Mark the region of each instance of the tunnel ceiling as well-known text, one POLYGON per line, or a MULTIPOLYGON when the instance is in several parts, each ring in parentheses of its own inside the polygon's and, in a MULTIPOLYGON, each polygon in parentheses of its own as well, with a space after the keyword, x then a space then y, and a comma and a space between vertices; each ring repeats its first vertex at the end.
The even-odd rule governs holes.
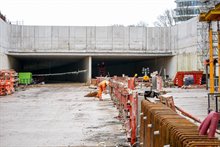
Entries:
MULTIPOLYGON (((80 56, 76 55, 78 56, 70 55, 9 55, 20 60, 43 60, 50 59, 67 60, 75 60, 73 59, 78 60, 82 59, 89 56, 82 56, 82 55, 80 56)), ((147 59, 151 59, 159 57, 165 57, 163 56, 156 56, 158 55, 152 56, 122 56, 124 55, 120 56, 116 56, 102 55, 97 56, 99 55, 95 56, 92 56, 93 61, 94 60, 98 60, 97 61, 105 59, 106 60, 116 60, 114 59, 121 60, 136 60, 147 59)), ((165 56, 167 56, 166 54, 165 56)))
POLYGON ((146 59, 152 59, 158 56, 95 56, 91 58, 93 58, 93 60, 99 61, 105 59, 103 60, 107 60, 112 61, 117 59, 118 60, 139 60, 143 59, 141 60, 146 59))
POLYGON ((56 56, 58 55, 54 56, 49 56, 45 55, 39 56, 40 55, 35 56, 37 55, 33 55, 25 56, 20 55, 18 56, 12 56, 19 60, 24 60, 22 61, 28 60, 43 61, 53 60, 66 61, 77 61, 82 59, 85 57, 79 56, 73 56, 75 57, 71 56, 56 56))

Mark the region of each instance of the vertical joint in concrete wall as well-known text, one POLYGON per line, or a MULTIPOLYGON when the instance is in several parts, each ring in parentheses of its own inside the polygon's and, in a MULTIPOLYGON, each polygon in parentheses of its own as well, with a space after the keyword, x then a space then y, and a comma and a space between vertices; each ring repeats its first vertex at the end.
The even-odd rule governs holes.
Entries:
POLYGON ((87 74, 88 72, 87 79, 87 83, 90 84, 91 84, 90 81, 91 83, 92 73, 92 57, 90 56, 86 58, 88 58, 88 69, 86 70, 88 70, 87 74))
POLYGON ((83 59, 83 64, 82 69, 85 70, 86 70, 86 71, 83 77, 83 82, 87 84, 90 84, 91 79, 92 75, 92 57, 90 56, 86 57, 83 59))

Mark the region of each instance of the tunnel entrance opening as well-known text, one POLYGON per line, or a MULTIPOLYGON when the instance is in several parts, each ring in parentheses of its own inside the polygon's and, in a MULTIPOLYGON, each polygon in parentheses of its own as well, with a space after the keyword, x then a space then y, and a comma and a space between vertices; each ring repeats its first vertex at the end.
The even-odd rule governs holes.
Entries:
POLYGON ((101 76, 120 76, 124 75, 132 77, 136 74, 140 77, 144 75, 142 72, 143 67, 150 69, 150 73, 156 71, 160 72, 161 70, 163 73, 163 69, 166 69, 168 75, 174 71, 172 67, 172 56, 152 56, 148 57, 138 56, 116 56, 118 57, 112 56, 92 56, 94 57, 86 56, 69 56, 65 55, 61 56, 48 56, 13 56, 9 58, 13 58, 11 66, 13 68, 18 72, 31 72, 36 83, 40 82, 51 83, 69 83, 77 82, 81 83, 86 82, 90 82, 90 78, 95 78, 101 76), (45 76, 36 76, 42 74, 45 76), (87 70, 84 72, 80 71, 87 70))
POLYGON ((143 76, 142 69, 144 67, 146 68, 147 66, 150 70, 150 72, 157 71, 159 71, 167 66, 166 64, 171 57, 101 57, 93 57, 92 64, 92 78, 94 78, 100 76, 120 76, 124 75, 132 77, 136 74, 138 74, 138 76, 143 76))
POLYGON ((109 76, 107 77, 114 76, 121 76, 123 75, 132 76, 136 73, 139 73, 140 75, 141 68, 140 70, 140 66, 138 66, 138 63, 142 61, 136 61, 122 60, 118 59, 110 60, 105 60, 99 59, 101 60, 97 60, 93 61, 92 66, 92 76, 93 78, 101 76, 109 76))
POLYGON ((79 71, 83 70, 82 67, 83 62, 83 58, 77 57, 72 58, 70 57, 24 57, 21 58, 17 58, 18 61, 20 65, 18 69, 18 72, 31 72, 33 75, 33 81, 36 83, 42 82, 51 83, 60 83, 83 82, 83 77, 85 73, 80 73, 79 71))

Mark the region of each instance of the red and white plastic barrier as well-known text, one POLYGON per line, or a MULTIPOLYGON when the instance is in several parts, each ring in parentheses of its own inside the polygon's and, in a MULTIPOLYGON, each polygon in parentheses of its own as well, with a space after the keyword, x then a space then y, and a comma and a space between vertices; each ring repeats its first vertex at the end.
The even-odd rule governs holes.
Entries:
POLYGON ((112 100, 113 100, 116 107, 119 111, 119 116, 118 116, 120 119, 124 124, 126 131, 128 140, 131 142, 131 146, 132 145, 136 143, 136 131, 137 127, 136 123, 137 119, 137 110, 138 106, 137 99, 138 94, 137 93, 135 90, 135 78, 131 78, 127 77, 128 78, 122 77, 114 77, 114 78, 110 80, 111 94, 112 100))

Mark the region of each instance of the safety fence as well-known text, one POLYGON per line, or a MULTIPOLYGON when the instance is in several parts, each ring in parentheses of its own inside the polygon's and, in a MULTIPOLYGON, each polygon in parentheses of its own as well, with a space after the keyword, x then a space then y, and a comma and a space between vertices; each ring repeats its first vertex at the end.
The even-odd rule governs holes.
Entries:
MULTIPOLYGON (((157 103, 146 100, 139 101, 143 97, 138 95, 138 91, 134 88, 137 84, 135 82, 135 78, 123 77, 116 77, 116 76, 110 79, 110 92, 112 100, 119 112, 118 118, 123 122, 126 132, 127 137, 130 142, 132 146, 151 147, 162 147, 166 146, 175 147, 196 147, 200 146, 211 147, 216 147, 220 146, 220 142, 217 138, 211 137, 207 135, 201 135, 199 131, 199 127, 189 120, 177 113, 172 97, 170 97, 164 99, 161 96, 157 103)), ((191 116, 190 118, 198 122, 200 121, 191 116)), ((189 116, 182 112, 181 112, 182 115, 189 116)))
POLYGON ((18 80, 17 76, 18 76, 16 72, 13 70, 0 70, 0 96, 8 95, 14 93, 15 90, 18 85, 18 80))
POLYGON ((119 111, 119 118, 124 124, 128 140, 132 143, 130 144, 135 144, 136 142, 136 131, 137 127, 136 123, 137 105, 137 92, 133 89, 135 89, 135 83, 134 78, 122 77, 113 77, 110 81, 110 91, 111 97, 115 105, 119 111))

